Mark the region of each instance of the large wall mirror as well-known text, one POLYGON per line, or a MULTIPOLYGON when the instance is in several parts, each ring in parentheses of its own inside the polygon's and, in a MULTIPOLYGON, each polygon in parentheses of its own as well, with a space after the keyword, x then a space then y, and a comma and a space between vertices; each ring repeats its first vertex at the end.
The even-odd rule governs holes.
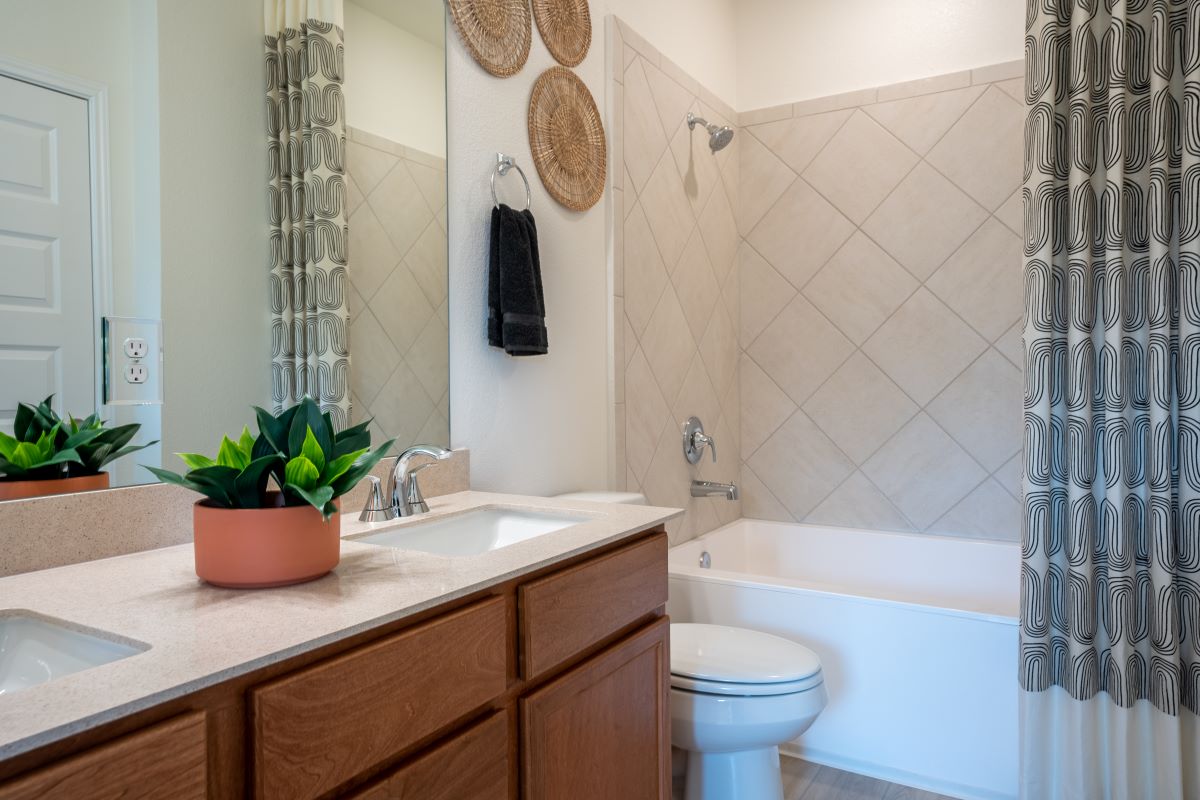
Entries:
MULTIPOLYGON (((341 405, 344 422, 373 418, 376 437, 397 439, 397 449, 417 441, 449 445, 445 85, 445 13, 442 0, 244 0, 37 0, 0 0, 0 278, 0 430, 11 435, 18 402, 37 403, 50 394, 57 412, 82 417, 96 411, 111 424, 140 423, 136 440, 161 442, 107 466, 112 486, 151 482, 141 464, 181 468, 176 452, 214 453, 221 436, 253 423, 252 404, 269 408, 281 398, 279 364, 297 339, 319 339, 332 355, 311 368, 341 405), (325 272, 306 283, 307 303, 323 315, 304 323, 281 317, 280 286, 297 283, 278 280, 278 170, 272 170, 267 74, 269 21, 300 9, 336 17, 326 52, 342 70, 340 92, 325 80, 313 94, 334 143, 316 183, 299 181, 312 205, 339 224, 332 235, 299 233, 304 247, 321 250, 325 272)), ((297 134, 295 151, 285 149, 295 169, 324 138, 297 134)))

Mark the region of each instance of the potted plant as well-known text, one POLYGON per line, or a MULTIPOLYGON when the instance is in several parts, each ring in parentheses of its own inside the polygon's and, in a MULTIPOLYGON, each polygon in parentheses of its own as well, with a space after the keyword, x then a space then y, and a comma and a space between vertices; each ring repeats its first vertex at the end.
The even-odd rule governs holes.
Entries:
POLYGON ((128 445, 141 427, 136 423, 108 428, 96 413, 80 421, 69 415, 65 421, 51 408, 52 394, 36 407, 20 402, 14 421, 14 437, 0 432, 0 500, 6 500, 109 488, 109 475, 102 468, 117 458, 158 443, 154 441, 141 445, 128 445))
POLYGON ((298 583, 318 578, 336 567, 340 556, 340 518, 336 500, 355 486, 389 450, 394 439, 371 451, 368 421, 336 433, 330 415, 321 413, 313 399, 308 398, 276 415, 255 406, 259 433, 254 437, 246 427, 236 442, 225 435, 215 458, 193 453, 178 453, 189 469, 184 475, 147 466, 162 481, 182 486, 206 496, 194 505, 194 550, 197 576, 214 585, 237 588, 261 588, 298 583))

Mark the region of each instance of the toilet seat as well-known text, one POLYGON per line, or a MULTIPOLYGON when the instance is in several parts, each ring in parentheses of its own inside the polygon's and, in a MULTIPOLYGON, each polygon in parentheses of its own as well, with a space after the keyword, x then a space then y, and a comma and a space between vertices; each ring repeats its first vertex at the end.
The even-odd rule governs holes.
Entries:
POLYGON ((719 625, 674 622, 671 626, 671 687, 702 694, 741 696, 774 696, 806 691, 824 683, 819 658, 813 651, 793 641, 762 632, 719 625))

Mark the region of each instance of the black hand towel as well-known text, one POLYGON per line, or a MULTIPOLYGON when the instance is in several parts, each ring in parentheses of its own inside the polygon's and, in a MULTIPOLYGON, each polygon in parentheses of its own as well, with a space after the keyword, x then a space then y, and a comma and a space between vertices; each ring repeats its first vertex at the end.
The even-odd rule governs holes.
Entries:
POLYGON ((489 265, 488 306, 488 340, 490 345, 502 348, 510 355, 521 356, 544 354, 548 352, 548 342, 545 324, 545 310, 535 221, 528 209, 519 212, 503 204, 492 210, 489 265))

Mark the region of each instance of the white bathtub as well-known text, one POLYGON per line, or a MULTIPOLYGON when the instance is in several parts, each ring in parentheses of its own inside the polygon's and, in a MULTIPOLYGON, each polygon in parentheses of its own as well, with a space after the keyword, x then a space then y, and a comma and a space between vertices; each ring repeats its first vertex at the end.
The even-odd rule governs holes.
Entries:
POLYGON ((1011 798, 1017 796, 1018 604, 1020 556, 1018 544, 767 522, 744 518, 671 550, 669 614, 674 621, 712 622, 767 631, 799 641, 820 654, 830 703, 808 733, 782 750, 813 761, 963 798, 1011 798), (705 551, 711 560, 709 569, 698 566, 705 551))

